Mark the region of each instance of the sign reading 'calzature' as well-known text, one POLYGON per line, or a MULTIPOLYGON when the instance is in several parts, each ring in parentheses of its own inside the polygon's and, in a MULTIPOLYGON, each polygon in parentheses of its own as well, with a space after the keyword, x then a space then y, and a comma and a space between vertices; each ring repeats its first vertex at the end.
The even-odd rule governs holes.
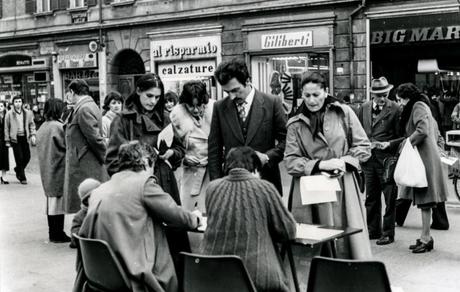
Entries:
POLYGON ((158 69, 158 73, 162 78, 183 79, 197 78, 205 76, 213 76, 216 66, 216 62, 213 60, 199 60, 201 61, 189 62, 181 62, 175 63, 159 64, 158 69))
POLYGON ((373 31, 371 37, 371 44, 384 44, 414 42, 434 41, 445 40, 455 40, 460 39, 460 26, 438 26, 436 27, 427 27, 408 29, 389 30, 381 31, 373 31))
POLYGON ((312 31, 304 31, 300 32, 280 33, 275 34, 261 35, 261 45, 262 49, 272 49, 285 48, 308 47, 313 46, 312 31))

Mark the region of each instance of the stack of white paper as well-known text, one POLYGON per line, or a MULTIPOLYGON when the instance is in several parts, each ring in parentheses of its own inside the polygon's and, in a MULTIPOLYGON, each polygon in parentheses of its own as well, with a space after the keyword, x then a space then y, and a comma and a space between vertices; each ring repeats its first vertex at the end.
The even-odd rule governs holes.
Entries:
POLYGON ((206 230, 207 226, 207 217, 202 217, 202 218, 201 224, 203 224, 196 229, 199 231, 204 232, 206 230))
POLYGON ((329 178, 323 175, 315 175, 311 176, 304 176, 300 178, 300 187, 301 199, 302 205, 316 204, 320 203, 331 202, 337 201, 337 191, 341 191, 340 183, 337 178, 329 178))

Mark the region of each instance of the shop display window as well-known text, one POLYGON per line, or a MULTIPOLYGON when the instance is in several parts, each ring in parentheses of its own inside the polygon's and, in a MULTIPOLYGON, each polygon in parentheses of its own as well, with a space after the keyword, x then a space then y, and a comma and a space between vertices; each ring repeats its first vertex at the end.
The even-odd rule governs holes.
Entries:
POLYGON ((13 73, 9 74, 0 74, 0 100, 10 102, 14 96, 21 96, 26 104, 32 105, 37 104, 40 106, 50 97, 50 84, 48 80, 41 82, 37 82, 34 78, 34 73, 13 73))
POLYGON ((302 53, 300 54, 279 55, 257 56, 251 56, 251 74, 252 82, 256 88, 263 92, 272 94, 283 98, 283 104, 287 113, 290 113, 300 105, 301 101, 301 93, 300 82, 302 75, 306 72, 320 72, 327 78, 329 77, 330 65, 328 53, 302 53))

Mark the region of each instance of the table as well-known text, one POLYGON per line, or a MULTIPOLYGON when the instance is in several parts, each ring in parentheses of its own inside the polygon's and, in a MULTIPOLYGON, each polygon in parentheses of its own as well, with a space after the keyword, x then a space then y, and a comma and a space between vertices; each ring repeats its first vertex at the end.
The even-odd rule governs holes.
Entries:
POLYGON ((340 238, 352 235, 357 233, 362 232, 362 229, 349 227, 342 228, 344 227, 322 225, 317 228, 333 229, 338 230, 344 230, 339 233, 332 236, 327 237, 320 239, 298 238, 285 244, 285 248, 287 253, 296 292, 300 292, 299 281, 298 283, 297 272, 291 246, 292 244, 297 245, 304 245, 312 247, 318 245, 328 244, 331 250, 332 255, 333 259, 337 257, 334 241, 340 238))

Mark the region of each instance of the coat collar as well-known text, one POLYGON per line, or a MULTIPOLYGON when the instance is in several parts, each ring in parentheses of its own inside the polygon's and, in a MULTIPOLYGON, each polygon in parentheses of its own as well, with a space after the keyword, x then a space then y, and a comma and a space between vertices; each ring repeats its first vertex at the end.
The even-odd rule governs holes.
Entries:
POLYGON ((136 105, 132 104, 131 106, 123 110, 122 115, 127 117, 129 119, 134 121, 135 123, 144 125, 147 132, 159 132, 163 129, 162 128, 158 126, 155 122, 146 115, 142 113, 137 109, 136 105))
POLYGON ((92 98, 89 96, 85 96, 81 98, 75 105, 73 111, 76 112, 85 104, 92 102, 94 102, 92 98))

